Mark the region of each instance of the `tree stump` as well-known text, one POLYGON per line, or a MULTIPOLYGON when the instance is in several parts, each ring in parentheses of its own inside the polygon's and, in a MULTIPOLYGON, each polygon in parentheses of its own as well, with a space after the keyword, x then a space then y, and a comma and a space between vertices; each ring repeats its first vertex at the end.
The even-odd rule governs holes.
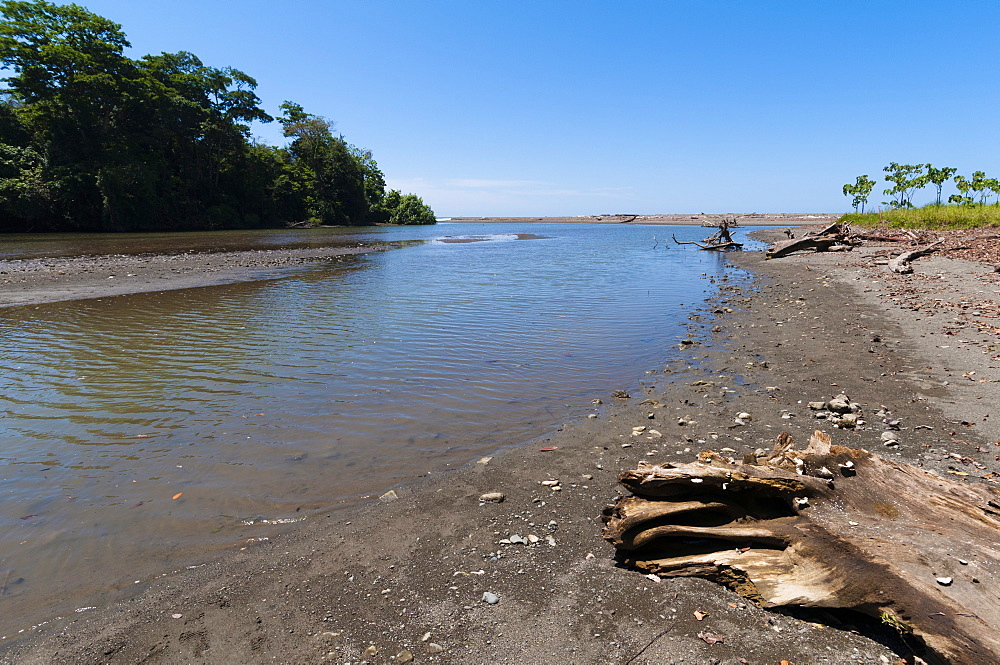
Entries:
POLYGON ((1000 661, 1000 492, 986 485, 950 481, 907 464, 897 463, 864 450, 831 445, 829 436, 817 430, 805 450, 795 450, 790 435, 781 433, 770 456, 760 459, 749 456, 741 463, 706 450, 689 464, 642 465, 619 476, 619 481, 634 493, 605 510, 604 537, 616 547, 623 563, 660 576, 699 576, 720 582, 762 605, 843 608, 864 612, 911 634, 925 645, 929 662, 973 665, 1000 661))

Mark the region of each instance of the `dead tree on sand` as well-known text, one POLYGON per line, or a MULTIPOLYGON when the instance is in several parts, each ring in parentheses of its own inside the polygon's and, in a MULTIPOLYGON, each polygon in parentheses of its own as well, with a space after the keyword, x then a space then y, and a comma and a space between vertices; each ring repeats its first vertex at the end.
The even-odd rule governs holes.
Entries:
POLYGON ((660 577, 697 576, 720 582, 764 607, 789 606, 852 609, 894 626, 909 643, 926 649, 926 662, 965 665, 1000 662, 1000 604, 995 593, 1000 581, 1000 490, 983 484, 959 483, 864 450, 831 445, 829 436, 817 430, 805 450, 795 450, 790 434, 780 434, 771 453, 761 458, 749 454, 741 463, 711 451, 701 452, 694 463, 645 465, 619 475, 619 481, 634 493, 604 511, 604 537, 616 547, 621 562, 660 577))

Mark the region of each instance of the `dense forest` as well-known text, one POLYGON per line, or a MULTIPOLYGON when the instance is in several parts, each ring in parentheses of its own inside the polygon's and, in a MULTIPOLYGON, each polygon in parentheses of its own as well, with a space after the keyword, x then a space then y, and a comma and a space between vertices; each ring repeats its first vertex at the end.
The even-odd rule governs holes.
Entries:
POLYGON ((294 101, 281 104, 281 115, 275 119, 261 108, 254 78, 236 69, 208 67, 191 52, 165 53, 132 59, 123 54, 130 45, 120 25, 74 4, 62 6, 40 1, 0 1, 0 67, 9 74, 0 93, 0 232, 77 231, 160 231, 270 227, 288 225, 365 225, 377 223, 434 224, 434 214, 418 196, 387 189, 382 174, 370 152, 350 144, 321 116, 310 114, 294 101), (251 138, 250 123, 278 121, 290 143, 282 147, 264 145, 251 138))

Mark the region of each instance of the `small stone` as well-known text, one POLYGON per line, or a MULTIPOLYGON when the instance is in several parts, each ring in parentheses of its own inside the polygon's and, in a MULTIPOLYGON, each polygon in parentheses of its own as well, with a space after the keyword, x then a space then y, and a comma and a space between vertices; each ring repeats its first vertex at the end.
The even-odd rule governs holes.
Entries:
POLYGON ((736 418, 746 421, 748 421, 752 420, 752 416, 750 413, 746 412, 741 412, 736 415, 736 418))
POLYGON ((508 540, 509 540, 510 544, 528 544, 528 542, 519 535, 515 534, 510 536, 508 540))
POLYGON ((850 403, 845 399, 835 398, 826 403, 826 408, 837 413, 847 413, 851 411, 850 403))
POLYGON ((408 650, 404 650, 396 655, 395 660, 396 663, 409 663, 413 662, 414 658, 413 654, 408 650))
POLYGON ((646 418, 649 419, 655 419, 655 413, 651 412, 649 412, 646 414, 646 418))
POLYGON ((593 399, 591 403, 594 405, 602 405, 603 403, 604 402, 600 399, 593 399))
POLYGON ((898 433, 894 431, 886 431, 881 434, 880 438, 883 442, 894 441, 898 440, 898 433))
POLYGON ((479 498, 480 501, 486 503, 500 503, 504 501, 506 497, 503 493, 499 492, 490 492, 482 494, 479 498))
POLYGON ((421 638, 421 642, 426 642, 431 638, 432 634, 431 632, 426 632, 421 638))
POLYGON ((483 602, 493 605, 499 603, 499 598, 497 595, 490 592, 484 592, 482 599, 483 602))
POLYGON ((819 401, 811 401, 813 402, 808 402, 807 406, 811 410, 826 410, 826 403, 819 401))
POLYGON ((626 399, 630 398, 629 393, 623 390, 615 390, 612 394, 613 397, 621 399, 626 399))
POLYGON ((587 417, 589 419, 595 419, 598 417, 597 414, 588 414, 587 417))
POLYGON ((540 539, 537 535, 531 534, 527 535, 527 539, 530 544, 534 544, 540 541, 540 539))
POLYGON ((547 480, 539 482, 541 485, 550 487, 559 485, 561 481, 557 480, 547 480))
POLYGON ((482 465, 486 465, 494 458, 490 457, 481 457, 477 462, 477 463, 482 465))
POLYGON ((384 494, 379 497, 379 500, 384 503, 388 503, 396 500, 399 498, 394 490, 390 490, 384 494))
POLYGON ((427 651, 433 654, 440 653, 444 651, 444 647, 439 644, 431 642, 432 643, 427 644, 427 651))
POLYGON ((365 648, 364 652, 363 652, 365 656, 375 656, 378 652, 378 648, 374 645, 370 645, 365 648))
POLYGON ((954 580, 950 577, 937 577, 936 579, 937 583, 943 586, 950 586, 954 580))

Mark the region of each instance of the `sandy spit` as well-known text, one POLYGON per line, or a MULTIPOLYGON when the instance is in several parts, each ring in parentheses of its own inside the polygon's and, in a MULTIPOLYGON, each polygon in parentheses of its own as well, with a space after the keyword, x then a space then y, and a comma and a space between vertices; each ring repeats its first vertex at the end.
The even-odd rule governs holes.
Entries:
POLYGON ((845 664, 893 662, 903 650, 863 636, 864 626, 827 627, 756 607, 723 587, 698 579, 653 580, 615 565, 612 550, 601 538, 600 510, 617 495, 616 474, 642 460, 691 460, 702 448, 731 449, 733 457, 771 444, 781 430, 803 442, 818 425, 804 404, 845 392, 867 410, 888 409, 904 424, 898 450, 883 447, 879 427, 850 431, 821 427, 839 444, 862 447, 943 473, 955 465, 970 473, 969 483, 997 473, 998 414, 989 415, 1000 379, 996 298, 1000 276, 982 264, 933 257, 915 262, 915 275, 889 277, 882 262, 886 249, 871 246, 848 254, 804 255, 766 262, 758 252, 732 256, 739 269, 718 282, 719 293, 706 307, 691 313, 684 354, 625 387, 630 399, 595 393, 594 417, 568 423, 532 441, 457 470, 396 488, 392 496, 305 522, 301 531, 260 542, 238 542, 221 557, 139 586, 133 598, 47 622, 0 643, 1 663, 418 663, 507 664, 816 663, 845 664), (723 641, 708 645, 697 633, 721 635, 723 641), (740 427, 733 417, 744 410, 754 418, 740 427), (502 503, 480 500, 485 493, 503 493, 502 503), (505 544, 516 534, 534 544, 505 544))

